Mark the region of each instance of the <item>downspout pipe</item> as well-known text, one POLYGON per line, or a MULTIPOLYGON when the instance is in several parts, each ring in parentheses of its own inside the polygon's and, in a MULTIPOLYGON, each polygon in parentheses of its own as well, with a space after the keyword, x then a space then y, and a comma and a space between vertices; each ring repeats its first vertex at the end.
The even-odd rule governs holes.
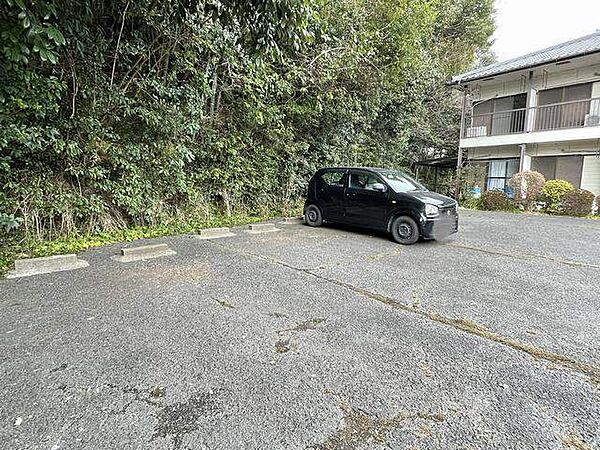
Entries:
POLYGON ((464 136, 465 122, 465 118, 467 102, 467 93, 466 89, 459 85, 457 87, 463 94, 461 117, 458 154, 457 159, 456 175, 455 196, 455 200, 459 200, 461 193, 461 180, 463 160, 463 149, 460 144, 460 140, 464 136))

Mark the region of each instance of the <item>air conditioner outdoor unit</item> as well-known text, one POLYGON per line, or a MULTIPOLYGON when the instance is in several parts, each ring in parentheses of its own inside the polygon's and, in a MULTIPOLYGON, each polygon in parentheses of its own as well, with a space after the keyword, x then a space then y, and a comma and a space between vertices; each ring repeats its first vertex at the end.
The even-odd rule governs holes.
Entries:
POLYGON ((587 114, 585 117, 584 126, 587 127, 599 126, 600 124, 600 115, 595 115, 587 114))
POLYGON ((479 126, 475 127, 468 127, 466 130, 466 137, 469 138, 487 136, 487 127, 485 126, 479 126))

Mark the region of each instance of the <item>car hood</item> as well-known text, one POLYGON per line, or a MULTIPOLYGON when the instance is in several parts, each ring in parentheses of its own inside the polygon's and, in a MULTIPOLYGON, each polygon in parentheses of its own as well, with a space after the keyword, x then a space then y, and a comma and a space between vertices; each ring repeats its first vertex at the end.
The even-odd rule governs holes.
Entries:
POLYGON ((430 191, 414 191, 405 193, 405 195, 408 195, 421 201, 424 203, 431 204, 438 206, 448 206, 456 204, 455 200, 440 194, 430 191))

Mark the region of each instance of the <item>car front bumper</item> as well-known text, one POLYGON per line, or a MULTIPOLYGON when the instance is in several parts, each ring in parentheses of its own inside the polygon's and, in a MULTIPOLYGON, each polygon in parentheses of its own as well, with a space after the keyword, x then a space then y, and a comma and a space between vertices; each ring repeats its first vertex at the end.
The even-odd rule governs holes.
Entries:
POLYGON ((428 218, 423 216, 421 223, 421 233, 423 238, 428 239, 438 239, 446 237, 458 232, 459 224, 458 226, 459 219, 457 209, 455 208, 444 210, 440 210, 440 215, 435 218, 428 218))

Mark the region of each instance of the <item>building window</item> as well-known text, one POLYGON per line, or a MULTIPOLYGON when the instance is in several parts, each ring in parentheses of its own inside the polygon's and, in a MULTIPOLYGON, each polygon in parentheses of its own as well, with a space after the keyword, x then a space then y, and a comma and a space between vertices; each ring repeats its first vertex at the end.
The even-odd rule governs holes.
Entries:
POLYGON ((536 171, 544 175, 546 180, 557 179, 567 180, 573 184, 576 188, 580 187, 582 175, 584 158, 580 155, 575 155, 571 156, 558 156, 536 157, 532 158, 532 170, 536 171))
POLYGON ((537 114, 535 124, 537 131, 579 127, 585 126, 586 121, 586 117, 590 112, 592 89, 592 83, 581 84, 539 91, 538 96, 538 101, 537 114))
POLYGON ((519 159, 506 159, 504 160, 493 160, 489 162, 488 169, 488 173, 486 186, 487 190, 500 190, 505 192, 509 195, 512 195, 512 191, 508 185, 508 180, 519 171, 519 159))
POLYGON ((473 106, 473 112, 472 127, 478 128, 483 135, 503 135, 523 132, 525 127, 526 94, 518 94, 518 95, 503 97, 492 99, 478 103, 473 106))

